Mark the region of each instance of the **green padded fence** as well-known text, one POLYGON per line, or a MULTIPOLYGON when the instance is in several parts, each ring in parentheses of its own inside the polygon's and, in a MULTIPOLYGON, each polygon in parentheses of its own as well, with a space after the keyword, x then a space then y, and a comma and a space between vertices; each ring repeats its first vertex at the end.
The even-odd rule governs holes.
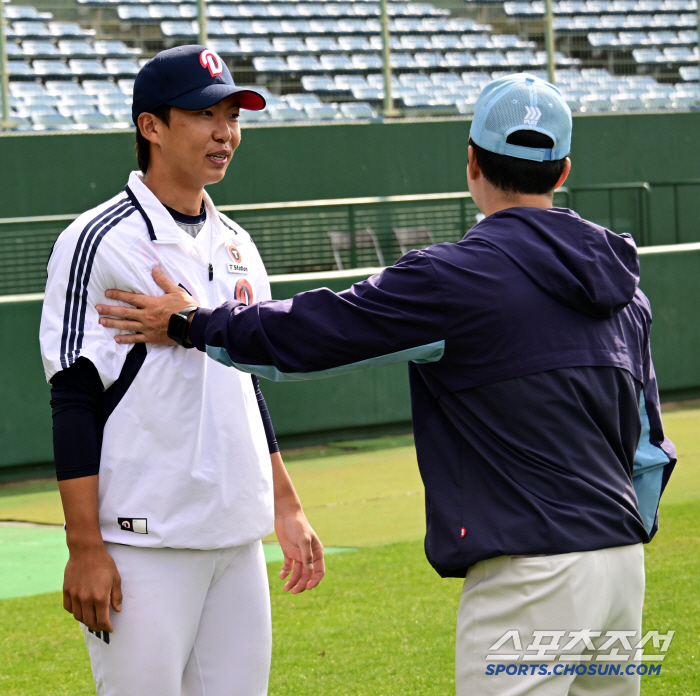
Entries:
MULTIPOLYGON (((282 446, 358 436, 387 429, 406 431, 410 429, 410 409, 406 365, 396 365, 336 377, 307 382, 271 383, 264 380, 262 385, 282 446)), ((41 295, 20 298, 0 297, 0 329, 6 338, 0 346, 1 381, 0 386, 0 475, 17 475, 17 467, 51 460, 51 423, 48 388, 44 380, 38 345, 38 335, 41 295)), ((700 343, 700 243, 673 247, 641 249, 642 287, 651 300, 653 311, 652 351, 662 396, 667 400, 700 397, 700 362, 697 358, 697 347, 700 343)), ((272 278, 273 296, 278 299, 290 297, 299 292, 323 286, 339 291, 368 276, 372 271, 357 270, 327 274, 302 274, 272 278)))

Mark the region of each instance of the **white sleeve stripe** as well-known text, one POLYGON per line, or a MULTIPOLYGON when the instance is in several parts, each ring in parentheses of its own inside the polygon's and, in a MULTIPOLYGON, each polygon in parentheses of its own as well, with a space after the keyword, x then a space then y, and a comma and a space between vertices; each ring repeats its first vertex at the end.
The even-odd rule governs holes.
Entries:
POLYGON ((66 296, 60 356, 61 367, 66 368, 73 364, 81 353, 88 293, 88 285, 96 251, 104 235, 123 219, 132 214, 136 210, 128 197, 123 197, 115 204, 91 220, 81 232, 72 260, 66 296))

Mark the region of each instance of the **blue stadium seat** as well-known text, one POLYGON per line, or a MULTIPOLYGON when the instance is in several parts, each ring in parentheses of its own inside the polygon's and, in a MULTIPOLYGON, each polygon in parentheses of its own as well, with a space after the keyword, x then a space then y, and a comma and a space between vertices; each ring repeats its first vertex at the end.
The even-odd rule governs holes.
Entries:
POLYGON ((73 97, 86 94, 80 84, 71 81, 57 80, 50 80, 45 83, 46 91, 49 95, 58 97, 62 99, 71 96, 73 97))
POLYGON ((58 113, 34 114, 30 115, 30 119, 33 124, 35 129, 39 130, 43 129, 54 130, 73 130, 74 122, 70 119, 58 113))
POLYGON ((424 69, 432 69, 440 67, 444 65, 444 59, 442 54, 438 53, 426 53, 418 52, 414 54, 414 60, 417 67, 424 69))
POLYGON ((208 11, 208 16, 220 19, 234 19, 239 18, 242 16, 238 5, 232 3, 225 5, 209 5, 207 9, 208 11))
POLYGON ((288 73, 291 70, 284 59, 279 57, 258 57, 253 59, 253 67, 258 72, 288 73))
POLYGON ((244 55, 266 55, 277 54, 276 50, 268 39, 260 38, 241 38, 239 41, 240 52, 244 55))
POLYGON ((338 90, 333 79, 326 76, 305 76, 301 78, 301 83, 302 87, 306 92, 332 95, 336 94, 338 90))
POLYGON ((337 43, 340 49, 341 50, 354 53, 369 52, 373 50, 369 41, 366 37, 356 36, 342 36, 338 38, 337 43))
POLYGON ((225 56, 237 55, 241 53, 241 50, 238 42, 233 39, 211 39, 207 42, 209 47, 220 55, 225 56))
POLYGON ((307 106, 319 106, 323 104, 316 94, 298 93, 300 94, 288 94, 284 98, 287 103, 294 108, 304 108, 307 106))
POLYGON ((58 48, 62 56, 70 58, 96 57, 97 53, 93 44, 86 41, 66 40, 58 40, 58 48))
POLYGON ((10 94, 11 96, 23 99, 27 96, 44 95, 48 94, 46 87, 40 83, 32 81, 23 82, 11 82, 9 86, 10 94))
POLYGON ((96 53, 105 57, 118 57, 137 56, 141 54, 141 49, 128 47, 123 41, 117 40, 100 40, 94 42, 94 45, 96 53))
POLYGON ((405 35, 400 38, 400 45, 402 50, 417 51, 430 51, 433 47, 430 37, 421 35, 405 35))
POLYGON ((463 48, 462 40, 459 36, 453 35, 446 35, 436 34, 429 38, 432 44, 435 49, 448 50, 454 51, 463 48))
POLYGON ((90 37, 96 34, 94 30, 85 29, 76 23, 70 22, 49 22, 48 27, 53 36, 61 38, 68 38, 73 37, 77 38, 84 37, 90 37))
POLYGON ((306 51, 314 53, 331 53, 340 50, 339 41, 331 37, 307 37, 305 40, 306 51))
POLYGON ((180 7, 175 5, 153 4, 148 6, 147 10, 148 16, 151 20, 157 21, 168 20, 191 19, 192 17, 188 11, 181 12, 180 7))
POLYGON ((57 47, 51 41, 33 40, 25 40, 22 44, 22 50, 24 55, 30 58, 50 58, 56 56, 60 57, 61 53, 57 47))
POLYGON ((138 6, 120 5, 117 10, 117 15, 120 20, 124 22, 148 22, 152 19, 147 6, 138 6))
POLYGON ((61 95, 59 100, 60 106, 69 108, 90 107, 96 107, 98 103, 97 99, 94 95, 90 95, 83 93, 78 94, 67 94, 61 95))
POLYGON ((268 5, 270 16, 278 18, 296 18, 300 17, 299 11, 294 3, 289 3, 285 4, 272 4, 268 5))
POLYGON ((135 61, 127 59, 113 59, 108 58, 104 62, 105 69, 109 75, 123 77, 132 76, 136 76, 139 71, 139 66, 135 61))
POLYGON ((399 69, 408 69, 415 68, 416 64, 414 59, 412 55, 408 54, 392 53, 391 56, 391 64, 392 68, 399 69))
POLYGON ((472 53, 466 52, 446 52, 444 56, 445 64, 448 67, 461 68, 474 66, 478 65, 476 59, 472 53))
POLYGON ((51 37, 52 33, 49 29, 46 23, 34 21, 16 21, 9 26, 7 32, 7 37, 30 38, 36 38, 51 37))
POLYGON ((248 21, 234 20, 223 20, 221 24, 226 35, 229 35, 235 37, 254 36, 255 32, 253 27, 253 23, 248 21))
MULTIPOLYGON (((197 30, 194 22, 182 21, 165 21, 161 23, 161 33, 167 38, 178 38, 189 39, 197 37, 197 30)), ((235 32, 226 32, 235 34, 236 33, 235 32)), ((223 22, 224 26, 227 22, 223 22)))
POLYGON ((371 119, 376 118, 376 114, 372 109, 369 104, 358 102, 341 103, 339 107, 343 116, 352 119, 371 119))
POLYGON ((308 53, 309 50, 307 46, 301 38, 293 37, 277 37, 272 40, 272 45, 275 51, 279 53, 291 54, 292 53, 308 53))
POLYGON ((65 62, 58 60, 35 60, 32 65, 35 76, 46 77, 55 77, 72 76, 75 74, 72 69, 67 66, 65 62))
POLYGON ((306 112, 302 109, 295 109, 286 104, 270 106, 268 110, 270 115, 270 119, 274 121, 281 121, 285 122, 294 121, 307 120, 306 112))
POLYGON ((93 80, 87 79, 82 81, 82 87, 85 93, 97 96, 111 94, 123 95, 124 93, 116 84, 108 80, 93 80))
POLYGON ((357 54, 351 56, 351 61, 354 69, 359 70, 377 70, 382 68, 382 59, 377 55, 357 54))
POLYGON ((39 12, 34 6, 14 5, 8 4, 5 8, 5 17, 7 21, 18 20, 40 20, 51 19, 52 17, 51 13, 39 12))
POLYGON ((370 85, 367 78, 359 75, 336 75, 334 78, 335 89, 344 92, 349 92, 354 88, 366 88, 372 86, 378 87, 382 85, 370 85))
POLYGON ((86 126, 90 128, 99 128, 103 129, 114 128, 116 124, 112 118, 104 113, 95 112, 93 113, 76 113, 73 117, 76 124, 86 126))
POLYGON ((350 58, 344 55, 334 55, 321 55, 319 59, 322 69, 330 72, 354 70, 355 68, 350 58))
POLYGON ((306 105, 303 107, 308 118, 312 120, 334 120, 339 118, 341 114, 336 106, 325 104, 321 104, 317 105, 306 105))
POLYGON ((108 76, 108 72, 103 64, 96 60, 77 59, 73 59, 68 62, 70 69, 74 75, 88 77, 108 76))
POLYGON ((313 56, 289 56, 287 60, 288 69, 294 72, 316 72, 323 71, 324 69, 319 60, 319 59, 313 56))
MULTIPOLYGON (((125 94, 131 96, 133 93, 134 79, 125 78, 117 80, 117 84, 120 90, 125 94)), ((83 81, 83 87, 87 90, 86 83, 87 82, 83 81)))

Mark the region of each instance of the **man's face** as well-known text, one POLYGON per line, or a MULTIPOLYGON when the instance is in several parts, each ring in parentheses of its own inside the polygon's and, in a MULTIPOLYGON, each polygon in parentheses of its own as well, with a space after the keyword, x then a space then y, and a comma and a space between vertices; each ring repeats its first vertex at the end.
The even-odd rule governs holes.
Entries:
POLYGON ((223 178, 235 150, 240 142, 239 109, 234 95, 202 111, 187 111, 175 108, 171 108, 169 127, 162 123, 158 124, 158 137, 162 158, 170 176, 176 178, 190 186, 198 188, 218 182, 223 178))

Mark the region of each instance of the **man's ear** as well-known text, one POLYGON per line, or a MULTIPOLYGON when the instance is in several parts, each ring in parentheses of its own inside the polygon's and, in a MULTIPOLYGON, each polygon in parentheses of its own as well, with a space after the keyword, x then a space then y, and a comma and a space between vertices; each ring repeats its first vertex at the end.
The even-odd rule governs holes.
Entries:
POLYGON ((569 157, 566 157, 565 159, 563 172, 556 184, 555 189, 556 189, 562 186, 566 180, 570 172, 571 168, 571 161, 569 157))
POLYGON ((162 123, 152 114, 144 112, 140 114, 137 120, 137 125, 143 137, 150 142, 160 144, 159 133, 159 129, 162 123))
POLYGON ((468 179, 477 180, 481 175, 481 171, 478 162, 475 149, 471 144, 468 148, 468 156, 467 173, 468 179))

